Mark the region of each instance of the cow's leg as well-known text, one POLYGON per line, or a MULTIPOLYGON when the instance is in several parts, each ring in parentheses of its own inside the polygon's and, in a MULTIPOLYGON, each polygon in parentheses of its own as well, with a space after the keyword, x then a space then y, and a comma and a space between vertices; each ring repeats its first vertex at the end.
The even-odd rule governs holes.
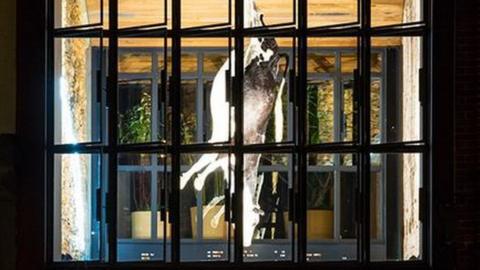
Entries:
POLYGON ((224 156, 210 163, 198 176, 195 180, 194 182, 194 186, 197 191, 198 191, 202 190, 205 183, 206 178, 214 171, 218 168, 220 167, 224 167, 225 165, 223 164, 228 164, 228 157, 224 156))
POLYGON ((211 221, 211 226, 216 229, 221 219, 223 213, 224 214, 228 214, 226 213, 225 212, 225 205, 222 205, 221 209, 215 214, 211 221))
POLYGON ((219 153, 210 153, 208 154, 203 154, 200 159, 196 162, 194 164, 187 172, 183 173, 180 179, 180 189, 183 189, 191 178, 192 178, 194 174, 199 172, 204 168, 211 163, 217 158, 218 154, 219 153))

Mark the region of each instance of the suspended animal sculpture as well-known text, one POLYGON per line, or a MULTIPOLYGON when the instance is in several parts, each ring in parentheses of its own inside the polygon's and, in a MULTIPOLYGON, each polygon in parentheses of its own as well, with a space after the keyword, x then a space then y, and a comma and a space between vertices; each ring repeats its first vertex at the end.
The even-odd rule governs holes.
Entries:
MULTIPOLYGON (((244 144, 257 144, 264 143, 267 126, 275 107, 276 112, 281 112, 281 97, 285 81, 285 76, 280 75, 279 66, 280 55, 278 45, 274 38, 268 37, 264 38, 250 38, 244 53, 244 86, 243 90, 244 98, 244 144)), ((258 176, 258 169, 261 154, 249 154, 244 156, 243 225, 243 245, 247 247, 251 245, 256 227, 263 213, 258 202, 264 176, 258 176)), ((210 98, 212 121, 212 133, 209 143, 231 140, 233 132, 229 134, 228 126, 233 114, 233 110, 226 98, 226 72, 230 67, 230 61, 227 59, 214 78, 210 98)), ((230 169, 234 164, 234 158, 229 158, 228 154, 208 153, 201 156, 199 160, 186 172, 182 174, 180 181, 180 188, 184 189, 188 182, 193 179, 194 188, 198 191, 202 190, 207 177, 218 168, 222 169, 225 181, 227 181, 230 169)), ((254 27, 263 26, 262 15, 257 9, 253 0, 244 0, 245 27, 254 27)), ((224 196, 220 196, 213 199, 204 210, 204 217, 216 208, 212 207, 224 200, 224 196)), ((213 227, 217 227, 225 210, 224 205, 211 221, 213 227)), ((276 140, 282 137, 283 127, 278 132, 276 140)), ((231 59, 234 64, 235 55, 232 51, 231 59)), ((232 67, 231 74, 235 77, 235 71, 232 67)))

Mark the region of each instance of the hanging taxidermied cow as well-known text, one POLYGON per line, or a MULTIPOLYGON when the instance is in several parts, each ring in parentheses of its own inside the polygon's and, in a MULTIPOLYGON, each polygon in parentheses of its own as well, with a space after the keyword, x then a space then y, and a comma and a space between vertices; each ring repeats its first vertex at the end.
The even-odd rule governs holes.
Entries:
MULTIPOLYGON (((275 39, 270 37, 260 38, 250 38, 244 52, 244 86, 243 90, 244 100, 243 104, 244 114, 244 144, 259 144, 264 143, 267 126, 275 106, 281 108, 281 100, 280 96, 285 83, 285 78, 279 71, 279 63, 280 57, 278 45, 275 39)), ((263 179, 258 173, 260 154, 247 154, 244 159, 243 222, 243 245, 247 247, 251 245, 255 230, 263 212, 260 208, 258 201, 263 179)), ((229 134, 228 125, 232 114, 228 113, 232 108, 226 98, 226 71, 231 67, 228 59, 218 71, 213 82, 210 98, 212 121, 212 135, 208 142, 228 141, 233 137, 233 133, 229 134)), ((190 180, 194 178, 194 186, 197 191, 202 190, 207 176, 218 168, 222 168, 225 181, 227 181, 229 173, 229 167, 233 168, 234 160, 228 158, 228 154, 208 153, 201 156, 199 160, 186 172, 181 176, 179 188, 183 189, 190 180)), ((254 27, 263 26, 262 16, 258 11, 253 0, 244 0, 245 27, 254 27)), ((224 196, 220 196, 211 201, 204 211, 204 216, 215 207, 212 207, 224 200, 224 196)), ((212 220, 212 227, 217 227, 226 208, 222 207, 212 220)), ((232 51, 232 63, 236 57, 232 51)), ((236 70, 232 69, 232 77, 236 70)))

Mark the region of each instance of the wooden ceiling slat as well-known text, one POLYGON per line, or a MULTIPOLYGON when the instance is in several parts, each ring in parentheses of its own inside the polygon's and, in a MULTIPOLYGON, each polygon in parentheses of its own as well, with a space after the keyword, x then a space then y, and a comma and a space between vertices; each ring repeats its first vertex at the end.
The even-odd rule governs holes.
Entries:
MULTIPOLYGON (((318 26, 357 21, 357 9, 356 0, 308 0, 309 26, 318 26)), ((182 0, 182 26, 185 27, 212 24, 226 22, 228 14, 228 0, 182 0)), ((159 23, 163 21, 163 0, 119 0, 119 16, 120 26, 126 27, 146 24, 159 23)), ((372 23, 380 25, 395 24, 402 22, 404 0, 372 0, 372 23)), ((271 24, 291 21, 293 8, 291 0, 256 0, 257 6, 264 14, 266 23, 271 24)), ((222 42, 214 42, 209 39, 190 39, 183 42, 182 46, 195 47, 223 47, 222 42)), ((328 41, 313 43, 310 46, 321 47, 354 47, 352 40, 344 39, 345 40, 328 41)), ((129 47, 135 46, 146 47, 158 46, 155 40, 143 39, 141 44, 126 40, 120 41, 120 46, 129 47)), ((99 0, 86 0, 90 19, 98 18, 99 6, 99 0)), ((374 46, 394 46, 400 44, 400 39, 383 39, 374 46)), ((280 46, 287 47, 291 45, 289 40, 279 41, 280 46)), ((104 9, 104 17, 108 19, 108 9, 104 9)), ((169 17, 172 12, 168 11, 169 17)))

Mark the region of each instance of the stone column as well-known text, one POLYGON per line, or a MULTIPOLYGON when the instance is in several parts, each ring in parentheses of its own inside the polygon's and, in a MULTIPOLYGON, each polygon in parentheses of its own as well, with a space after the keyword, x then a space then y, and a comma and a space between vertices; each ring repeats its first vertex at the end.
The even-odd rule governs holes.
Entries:
MULTIPOLYGON (((90 181, 89 158, 85 155, 70 154, 62 156, 61 161, 61 253, 69 259, 78 260, 88 259, 90 242, 90 181)), ((86 142, 91 141, 90 130, 90 106, 89 76, 90 68, 90 41, 86 38, 64 38, 61 45, 62 70, 61 74, 62 78, 60 89, 61 100, 62 104, 62 117, 61 121, 62 129, 62 139, 71 142, 86 142)), ((62 19, 65 25, 88 24, 86 4, 83 0, 63 0, 62 5, 62 19)))
MULTIPOLYGON (((402 139, 406 141, 420 138, 421 109, 419 105, 419 70, 421 67, 421 38, 402 37, 403 59, 402 104, 402 139)), ((403 202, 403 259, 407 260, 414 257, 418 257, 421 251, 421 234, 419 218, 419 195, 418 191, 420 187, 421 163, 419 155, 411 154, 405 154, 402 161, 403 165, 402 177, 403 179, 403 188, 402 192, 403 202)), ((418 0, 405 0, 404 7, 404 22, 419 21, 421 10, 420 5, 422 1, 418 0)))

